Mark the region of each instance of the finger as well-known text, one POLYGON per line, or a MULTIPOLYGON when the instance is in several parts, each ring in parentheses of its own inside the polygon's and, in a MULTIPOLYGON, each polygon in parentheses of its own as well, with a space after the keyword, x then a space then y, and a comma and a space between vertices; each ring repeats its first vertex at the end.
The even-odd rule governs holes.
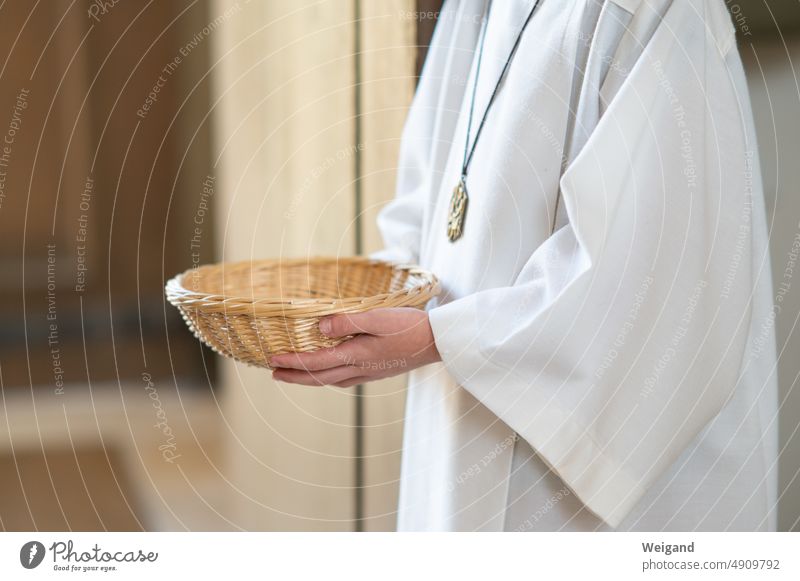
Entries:
POLYGON ((354 365, 359 361, 362 354, 361 344, 358 337, 336 346, 303 353, 289 353, 273 356, 270 360, 270 366, 274 368, 285 368, 309 371, 316 371, 333 368, 345 365, 354 365))
POLYGON ((276 369, 273 373, 273 378, 278 381, 313 386, 318 386, 334 384, 349 380, 363 372, 362 370, 349 366, 340 366, 340 367, 313 372, 291 369, 276 369))
POLYGON ((326 369, 343 365, 333 348, 328 348, 315 351, 303 353, 289 353, 273 356, 269 361, 269 365, 275 369, 285 368, 290 369, 307 370, 309 371, 326 369))
POLYGON ((398 309, 384 308, 359 313, 332 315, 321 320, 319 328, 324 335, 332 337, 341 337, 349 335, 364 334, 380 335, 385 334, 393 328, 392 324, 396 318, 402 316, 402 312, 398 313, 398 309))

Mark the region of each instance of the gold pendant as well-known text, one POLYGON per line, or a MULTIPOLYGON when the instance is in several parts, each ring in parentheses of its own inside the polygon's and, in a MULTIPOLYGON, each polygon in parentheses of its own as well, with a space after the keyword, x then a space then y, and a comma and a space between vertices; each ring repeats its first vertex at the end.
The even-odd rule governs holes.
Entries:
POLYGON ((463 175, 454 189, 451 197, 448 214, 448 224, 447 233, 449 241, 454 242, 462 236, 463 232, 464 222, 467 208, 468 198, 463 175))

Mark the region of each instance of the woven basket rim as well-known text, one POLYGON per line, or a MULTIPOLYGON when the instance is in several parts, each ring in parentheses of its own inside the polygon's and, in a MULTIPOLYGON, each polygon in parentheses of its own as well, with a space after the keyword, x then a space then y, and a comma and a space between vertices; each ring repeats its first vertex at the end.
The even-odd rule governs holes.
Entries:
POLYGON ((334 314, 338 312, 356 312, 373 308, 380 303, 388 303, 392 306, 403 306, 404 296, 410 299, 424 293, 432 297, 441 292, 438 278, 430 272, 416 265, 397 261, 390 261, 358 256, 344 257, 317 256, 307 258, 277 259, 259 259, 207 264, 191 268, 177 275, 168 281, 165 288, 168 301, 176 307, 187 307, 218 312, 248 312, 252 314, 288 317, 309 317, 309 308, 317 307, 326 314, 334 314), (419 282, 395 291, 373 295, 341 298, 257 298, 242 296, 229 296, 190 290, 183 286, 184 278, 197 272, 204 270, 248 267, 252 269, 260 265, 287 267, 298 266, 313 266, 314 262, 318 265, 348 263, 378 264, 405 271, 419 282))

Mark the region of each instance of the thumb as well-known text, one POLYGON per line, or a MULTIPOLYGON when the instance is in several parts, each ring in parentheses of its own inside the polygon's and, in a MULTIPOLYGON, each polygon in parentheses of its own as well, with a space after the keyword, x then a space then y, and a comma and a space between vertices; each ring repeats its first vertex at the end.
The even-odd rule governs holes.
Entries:
POLYGON ((380 332, 382 326, 380 321, 381 319, 379 312, 370 311, 361 313, 332 315, 321 319, 319 325, 320 332, 324 335, 331 337, 341 337, 349 335, 364 334, 376 334, 380 332))

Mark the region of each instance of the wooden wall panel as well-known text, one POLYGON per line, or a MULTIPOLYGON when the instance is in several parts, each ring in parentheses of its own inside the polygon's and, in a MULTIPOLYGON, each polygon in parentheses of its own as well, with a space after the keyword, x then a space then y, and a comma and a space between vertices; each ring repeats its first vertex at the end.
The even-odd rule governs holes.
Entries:
MULTIPOLYGON (((119 2, 92 18, 89 0, 37 2, 9 0, 0 4, 0 142, 14 132, 0 179, 0 319, 0 364, 3 387, 36 385, 60 394, 65 383, 80 389, 89 379, 97 381, 140 376, 145 369, 156 376, 177 375, 197 378, 203 374, 201 351, 174 308, 164 309, 163 278, 189 267, 189 233, 205 166, 199 179, 185 168, 207 165, 207 143, 202 126, 191 148, 183 141, 185 129, 200 122, 179 113, 181 100, 207 66, 206 38, 201 38, 166 82, 146 119, 136 114, 165 67, 206 22, 201 1, 189 0, 145 3, 119 2)), ((202 87, 191 95, 201 111, 205 108, 202 87)))

